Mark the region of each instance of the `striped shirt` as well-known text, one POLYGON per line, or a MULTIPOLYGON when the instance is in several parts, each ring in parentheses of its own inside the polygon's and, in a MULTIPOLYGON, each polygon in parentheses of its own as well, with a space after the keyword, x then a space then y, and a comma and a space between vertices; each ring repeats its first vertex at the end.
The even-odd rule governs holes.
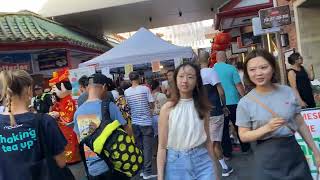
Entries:
POLYGON ((144 86, 138 86, 133 88, 133 87, 128 88, 124 93, 127 101, 130 108, 132 121, 132 124, 143 126, 151 126, 152 124, 152 116, 150 107, 149 103, 155 102, 154 101, 154 100, 151 93, 149 88, 144 86))

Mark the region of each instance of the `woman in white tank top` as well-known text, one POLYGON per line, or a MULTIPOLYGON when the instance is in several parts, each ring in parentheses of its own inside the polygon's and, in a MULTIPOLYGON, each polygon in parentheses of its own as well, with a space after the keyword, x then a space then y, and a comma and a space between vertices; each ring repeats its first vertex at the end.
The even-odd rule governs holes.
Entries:
POLYGON ((160 113, 159 128, 159 141, 157 162, 158 168, 158 180, 213 180, 217 179, 215 172, 215 167, 213 159, 213 151, 211 142, 208 135, 208 119, 211 107, 210 103, 206 97, 206 92, 203 86, 200 73, 200 69, 197 65, 190 63, 181 64, 175 71, 174 76, 174 85, 171 100, 166 103, 161 109, 160 113))

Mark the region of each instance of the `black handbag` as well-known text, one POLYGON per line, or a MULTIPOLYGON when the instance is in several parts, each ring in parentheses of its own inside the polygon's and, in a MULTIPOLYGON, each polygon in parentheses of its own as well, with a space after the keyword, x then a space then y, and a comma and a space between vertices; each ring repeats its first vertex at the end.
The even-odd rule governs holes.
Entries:
POLYGON ((57 164, 54 158, 51 154, 45 142, 44 132, 40 122, 43 118, 43 114, 40 113, 35 115, 35 121, 37 129, 39 143, 41 148, 41 152, 43 153, 43 158, 39 161, 35 163, 32 165, 30 170, 32 173, 32 180, 75 180, 74 176, 68 167, 66 165, 64 168, 60 168, 57 164))

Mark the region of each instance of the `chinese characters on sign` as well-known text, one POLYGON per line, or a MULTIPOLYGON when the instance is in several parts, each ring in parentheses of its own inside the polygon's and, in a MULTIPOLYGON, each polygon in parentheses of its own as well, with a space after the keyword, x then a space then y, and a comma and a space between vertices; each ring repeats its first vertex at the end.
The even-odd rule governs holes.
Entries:
MULTIPOLYGON (((317 146, 318 147, 320 147, 320 109, 312 109, 308 110, 305 110, 301 112, 301 114, 303 117, 311 134, 312 134, 313 139, 317 146)), ((317 167, 313 164, 315 164, 315 158, 311 150, 304 141, 301 136, 300 136, 297 132, 295 136, 297 140, 297 141, 302 149, 307 160, 313 177, 316 177, 317 173, 317 167)))
POLYGON ((291 20, 290 9, 288 5, 284 6, 281 6, 272 8, 264 9, 263 9, 259 11, 259 15, 261 23, 262 28, 264 29, 286 25, 291 24, 291 20))

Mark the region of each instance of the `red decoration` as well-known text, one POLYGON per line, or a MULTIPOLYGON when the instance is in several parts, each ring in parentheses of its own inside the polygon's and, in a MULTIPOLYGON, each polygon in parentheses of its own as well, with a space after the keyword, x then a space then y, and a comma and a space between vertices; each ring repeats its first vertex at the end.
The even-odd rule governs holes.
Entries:
POLYGON ((224 44, 230 44, 231 42, 231 38, 232 38, 230 34, 228 33, 221 32, 223 33, 219 33, 215 36, 214 40, 214 44, 221 44, 219 45, 224 44))
POLYGON ((213 42, 211 48, 211 54, 210 58, 209 67, 213 67, 216 62, 217 62, 216 57, 216 51, 224 51, 229 48, 231 44, 231 40, 232 38, 230 34, 222 32, 217 34, 216 35, 213 40, 213 42))
POLYGON ((56 72, 53 72, 53 76, 52 79, 49 80, 49 85, 52 86, 60 82, 62 82, 69 81, 68 76, 69 78, 69 73, 68 69, 61 69, 56 72))
POLYGON ((218 51, 224 51, 229 48, 230 44, 218 44, 214 43, 212 47, 213 50, 218 51))
POLYGON ((57 113, 60 115, 57 119, 58 124, 60 129, 67 140, 68 144, 65 148, 65 153, 66 161, 68 164, 75 163, 79 162, 81 160, 79 150, 79 146, 77 138, 77 136, 73 130, 74 129, 68 126, 68 125, 73 122, 73 117, 76 110, 76 108, 75 101, 72 99, 71 92, 62 87, 60 91, 55 85, 58 83, 65 82, 69 81, 68 77, 69 73, 67 69, 63 69, 53 73, 53 78, 49 80, 50 87, 51 86, 53 86, 53 90, 56 91, 56 94, 65 97, 60 97, 59 101, 55 103, 52 109, 52 111, 57 113))

